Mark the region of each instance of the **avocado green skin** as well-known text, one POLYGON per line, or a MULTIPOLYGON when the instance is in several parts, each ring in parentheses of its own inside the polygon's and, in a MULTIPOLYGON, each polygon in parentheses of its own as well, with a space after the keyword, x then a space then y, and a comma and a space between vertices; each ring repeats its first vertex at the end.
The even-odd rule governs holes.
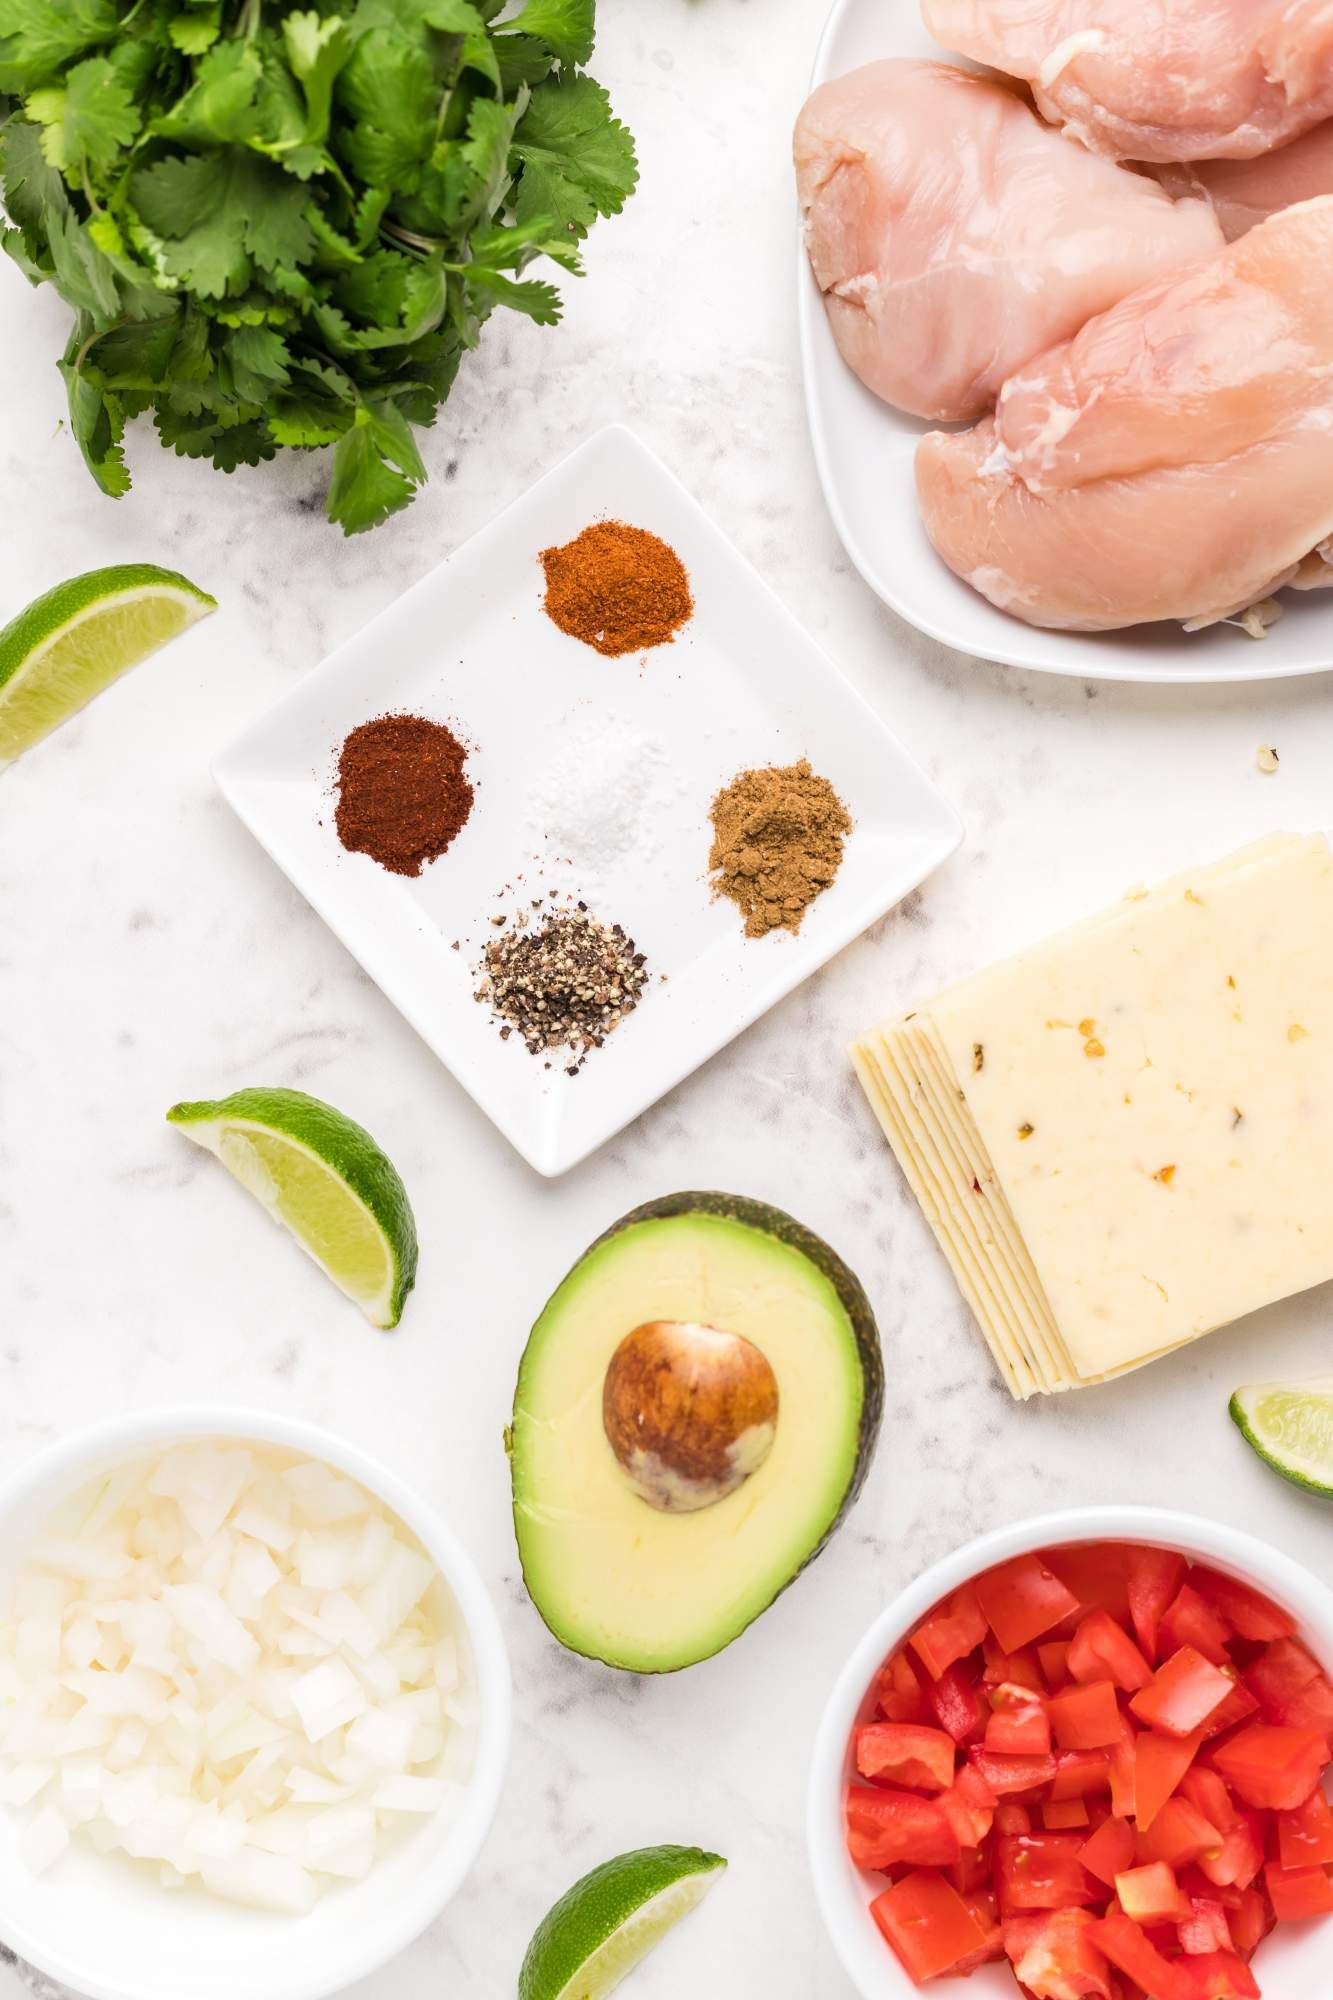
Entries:
MULTIPOLYGON (((831 1283, 850 1320, 856 1343, 863 1393, 854 1466, 840 1506, 821 1540, 754 1617, 761 1616, 822 1552, 855 1503, 869 1471, 881 1425, 885 1385, 882 1353, 876 1319, 864 1288, 849 1267, 826 1242, 787 1213, 751 1198, 714 1191, 683 1191, 640 1204, 600 1234, 565 1275, 564 1284, 587 1256, 612 1238, 640 1223, 702 1213, 737 1222, 764 1232, 804 1256, 831 1283)), ((582 1653, 551 1622, 530 1585, 525 1568, 524 1581, 534 1606, 554 1637, 568 1650, 582 1653)), ((513 1496, 516 1541, 522 1568, 522 1545, 518 1530, 519 1494, 513 1496)), ((514 1410, 517 1419, 527 1346, 519 1368, 514 1410)), ((740 1636, 741 1626, 713 1650, 718 1653, 740 1636)), ((505 1432, 505 1448, 512 1461, 513 1426, 505 1432)), ((700 1663, 698 1659, 654 1671, 669 1672, 700 1663)), ((655 1670, 621 1668, 616 1661, 601 1661, 622 1671, 646 1672, 655 1670)))
POLYGON ((169 585, 213 609, 217 601, 180 574, 151 564, 128 564, 84 573, 58 584, 26 606, 0 632, 0 688, 10 680, 34 649, 53 629, 75 615, 92 601, 154 585, 169 585))
POLYGON ((703 1850, 665 1845, 624 1854, 590 1871, 554 1904, 533 1935, 518 1977, 518 2000, 532 2000, 540 1973, 542 1992, 560 1994, 585 1964, 591 1949, 599 1948, 638 1908, 687 1874, 711 1873, 728 1865, 723 1857, 703 1850), (578 1914, 577 1932, 562 1937, 564 1919, 571 1908, 578 1914), (626 1867, 628 1863, 638 1864, 631 1874, 626 1867))
POLYGON ((243 1088, 218 1101, 182 1101, 165 1113, 168 1122, 184 1125, 222 1119, 248 1120, 283 1133, 307 1146, 339 1174, 400 1250, 400 1266, 391 1303, 389 1326, 396 1325, 407 1297, 415 1285, 418 1262, 418 1239, 413 1211, 402 1178, 372 1136, 363 1127, 323 1101, 300 1091, 283 1087, 243 1088))

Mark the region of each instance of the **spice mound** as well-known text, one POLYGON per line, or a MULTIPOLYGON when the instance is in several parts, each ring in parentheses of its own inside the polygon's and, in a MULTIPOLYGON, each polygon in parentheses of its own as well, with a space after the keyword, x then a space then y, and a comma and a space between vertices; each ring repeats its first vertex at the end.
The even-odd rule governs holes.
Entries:
POLYGON ((714 878, 714 894, 730 897, 744 916, 746 937, 760 937, 777 928, 798 931, 809 904, 832 883, 841 863, 845 839, 853 826, 850 814, 832 785, 803 759, 793 765, 744 770, 716 795, 709 812, 715 834, 708 862, 714 878))
POLYGON ((553 910, 535 929, 519 928, 493 940, 486 949, 474 998, 491 1006, 506 1039, 516 1028, 531 1053, 567 1046, 574 1058, 565 1069, 575 1075, 590 1051, 601 1046, 605 1039, 636 1006, 647 980, 646 960, 620 925, 605 925, 580 906, 553 910))
POLYGON ((546 581, 545 611, 560 629, 608 656, 616 657, 669 643, 695 609, 688 575, 676 552, 656 535, 620 521, 608 520, 593 523, 570 543, 541 551, 546 581))
POLYGON ((344 848, 367 854, 393 873, 419 877, 424 864, 444 854, 468 820, 475 796, 465 773, 467 750, 447 726, 415 716, 389 715, 361 724, 348 735, 340 752, 337 777, 336 829, 344 848))

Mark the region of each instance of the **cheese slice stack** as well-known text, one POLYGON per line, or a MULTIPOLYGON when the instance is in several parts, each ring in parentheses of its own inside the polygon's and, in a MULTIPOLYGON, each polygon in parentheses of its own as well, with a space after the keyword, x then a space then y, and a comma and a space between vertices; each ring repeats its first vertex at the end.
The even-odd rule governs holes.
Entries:
POLYGON ((1276 835, 1208 868, 1132 895, 1110 911, 979 975, 855 1043, 851 1056, 882 1127, 1016 1398, 1103 1381, 1141 1365, 1255 1309, 1333 1277, 1333 858, 1326 838, 1276 835))

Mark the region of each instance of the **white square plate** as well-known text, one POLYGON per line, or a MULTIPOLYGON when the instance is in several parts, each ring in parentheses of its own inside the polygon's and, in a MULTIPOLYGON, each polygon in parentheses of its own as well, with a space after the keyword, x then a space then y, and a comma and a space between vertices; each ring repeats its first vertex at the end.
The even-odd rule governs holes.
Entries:
POLYGON ((963 832, 957 816, 871 711, 664 467, 624 428, 601 431, 334 654, 220 756, 213 775, 237 814, 470 1094, 538 1172, 560 1174, 602 1144, 892 907, 953 851, 963 832), (553 887, 584 894, 594 914, 624 926, 647 957, 650 981, 638 1006, 573 1077, 529 1054, 517 1033, 503 1042, 486 1006, 474 1002, 475 968, 495 914, 516 910, 505 884, 532 898, 553 887), (746 941, 736 907, 711 898, 707 875, 712 797, 740 769, 805 757, 838 788, 856 822, 836 881, 810 908, 800 932, 746 941), (409 880, 341 847, 334 830, 332 786, 339 746, 351 727, 387 711, 447 720, 468 743, 476 799, 470 819, 446 855, 409 880), (560 632, 545 614, 539 553, 606 515, 653 530, 677 549, 690 575, 697 609, 675 642, 644 655, 611 660, 560 632), (539 853, 528 794, 560 747, 610 716, 662 751, 644 844, 593 882, 539 853))
MULTIPOLYGON (((932 637, 963 653, 1012 665, 1092 679, 1180 682, 1242 681, 1309 674, 1333 668, 1333 604, 1328 593, 1283 593, 1284 617, 1261 642, 1223 624, 1193 635, 1163 623, 1108 634, 1070 634, 1031 628, 994 607, 949 571, 931 548, 918 517, 914 475, 915 449, 928 425, 887 405, 862 385, 837 350, 802 244, 799 250, 799 310, 807 411, 825 497, 840 538, 865 581, 895 612, 932 637)), ((817 55, 812 87, 882 57, 906 57, 961 61, 932 41, 921 19, 919 0, 836 0, 817 55)))

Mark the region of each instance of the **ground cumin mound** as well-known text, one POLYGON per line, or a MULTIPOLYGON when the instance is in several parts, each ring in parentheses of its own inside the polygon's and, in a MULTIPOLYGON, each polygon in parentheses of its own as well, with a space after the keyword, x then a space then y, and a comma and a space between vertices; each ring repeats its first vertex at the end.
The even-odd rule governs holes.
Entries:
POLYGON ((545 549, 540 558, 546 578, 545 611, 561 630, 613 658, 670 642, 694 612, 689 576, 676 552, 655 534, 617 520, 602 520, 589 525, 570 543, 545 549))
POLYGON ((845 839, 853 827, 850 814, 832 785, 803 759, 793 765, 744 770, 716 795, 709 812, 715 834, 709 858, 715 895, 727 895, 743 913, 746 937, 760 937, 777 928, 798 932, 808 905, 833 881, 842 860, 845 839))

